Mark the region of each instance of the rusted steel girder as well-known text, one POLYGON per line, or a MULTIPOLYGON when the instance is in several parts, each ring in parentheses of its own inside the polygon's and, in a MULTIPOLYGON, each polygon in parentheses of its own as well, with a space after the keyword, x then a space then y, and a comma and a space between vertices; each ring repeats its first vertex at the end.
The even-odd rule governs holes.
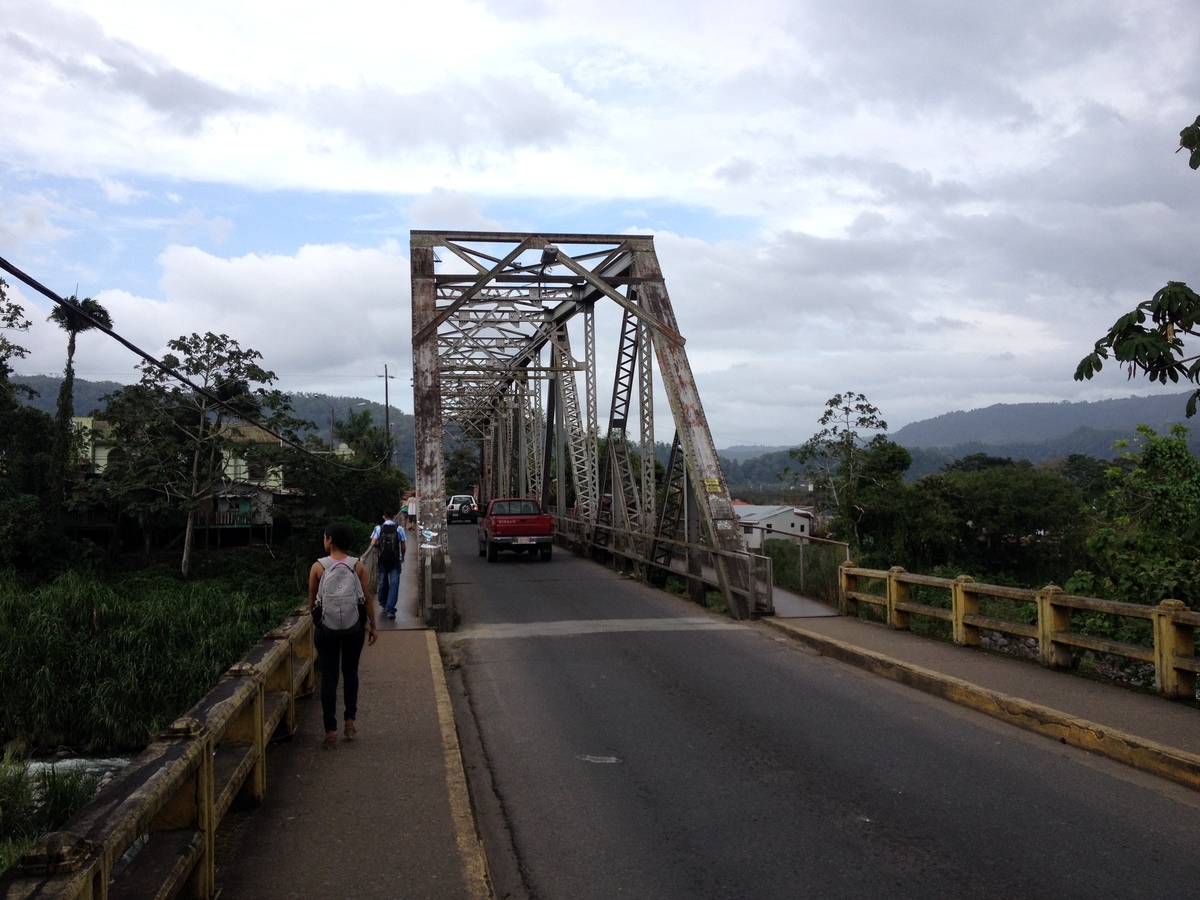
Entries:
MULTIPOLYGON (((691 483, 694 487, 702 532, 716 550, 744 556, 746 549, 732 505, 732 501, 710 432, 690 365, 682 345, 676 342, 655 340, 654 345, 691 483)), ((639 291, 648 310, 673 333, 679 332, 656 255, 652 246, 634 250, 633 275, 642 281, 639 291)), ((737 619, 748 618, 752 612, 749 561, 718 552, 713 560, 730 615, 737 619)))
POLYGON ((446 606, 445 596, 435 596, 434 583, 434 579, 425 575, 443 571, 447 550, 446 517, 444 479, 441 373, 438 361, 438 343, 436 329, 427 328, 438 313, 435 280, 435 242, 421 239, 415 233, 410 240, 412 310, 412 333, 422 337, 413 341, 413 374, 417 509, 415 515, 419 530, 416 560, 422 573, 418 580, 419 608, 423 618, 440 630, 453 630, 453 609, 446 606))
MULTIPOLYGON (((743 619, 753 612, 746 552, 654 248, 653 236, 414 231, 411 235, 413 266, 414 403, 417 421, 417 481, 420 498, 443 498, 442 429, 461 439, 478 441, 483 450, 481 501, 513 489, 541 492, 543 503, 583 521, 581 532, 603 542, 605 533, 622 533, 619 549, 640 569, 651 564, 652 542, 660 526, 654 476, 654 356, 672 415, 689 484, 694 486, 698 540, 709 553, 730 615, 743 619), (615 351, 618 359, 606 431, 610 438, 604 455, 598 454, 598 329, 607 317, 624 321, 615 351), (605 465, 613 477, 601 479, 605 465), (640 467, 631 457, 640 452, 640 467)), ((429 509, 430 517, 444 546, 444 509, 429 509)))

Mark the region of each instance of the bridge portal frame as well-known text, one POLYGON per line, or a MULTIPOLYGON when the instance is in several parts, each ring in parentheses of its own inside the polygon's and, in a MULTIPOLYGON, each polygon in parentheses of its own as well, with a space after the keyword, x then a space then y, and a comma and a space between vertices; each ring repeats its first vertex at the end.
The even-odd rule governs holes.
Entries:
POLYGON ((518 488, 535 495, 562 520, 571 518, 595 551, 611 540, 625 541, 622 556, 649 561, 661 576, 681 547, 687 547, 684 572, 697 572, 705 555, 732 618, 743 619, 769 605, 770 591, 754 591, 754 576, 655 250, 653 235, 469 232, 418 230, 410 233, 417 494, 427 550, 448 553, 443 452, 445 437, 480 445, 480 502, 518 488), (694 525, 690 535, 676 533, 680 518, 658 514, 667 508, 653 479, 655 368, 670 409, 694 525), (601 452, 598 405, 597 311, 614 303, 621 320, 606 435, 601 452), (636 445, 630 440, 634 423, 638 428, 636 445))

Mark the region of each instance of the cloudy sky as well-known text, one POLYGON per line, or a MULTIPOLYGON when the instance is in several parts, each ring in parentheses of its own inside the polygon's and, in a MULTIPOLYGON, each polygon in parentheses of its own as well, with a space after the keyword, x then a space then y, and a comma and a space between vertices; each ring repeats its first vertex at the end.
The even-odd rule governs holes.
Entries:
MULTIPOLYGON (((652 233, 717 445, 798 443, 812 434, 826 398, 845 389, 867 394, 892 426, 1000 402, 1092 400, 1154 390, 1111 369, 1082 386, 1071 379, 1077 361, 1116 318, 1172 279, 1200 283, 1200 177, 1175 150, 1179 131, 1200 113, 1200 6, 1193 0, 1012 0, 997 5, 948 0, 602 0, 444 0, 438 3, 220 0, 188 5, 137 0, 0 0, 0 255, 57 292, 100 299, 123 335, 154 353, 179 334, 218 330, 261 352, 282 389, 381 398, 387 363, 394 404, 410 411, 409 229, 652 233)), ((66 336, 45 322, 50 302, 7 278, 33 320, 21 373, 61 373, 66 336)), ((103 335, 81 335, 76 369, 83 378, 133 381, 135 357, 103 335)))

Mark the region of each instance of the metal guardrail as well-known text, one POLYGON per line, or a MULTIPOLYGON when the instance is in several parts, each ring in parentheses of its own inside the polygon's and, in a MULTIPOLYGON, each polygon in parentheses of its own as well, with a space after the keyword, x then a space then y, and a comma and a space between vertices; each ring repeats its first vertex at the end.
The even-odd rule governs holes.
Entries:
POLYGON ((713 557, 721 557, 742 567, 749 576, 747 589, 738 591, 747 595, 747 608, 757 614, 773 614, 773 562, 771 558, 748 552, 740 553, 715 549, 708 546, 653 536, 609 525, 597 525, 572 516, 556 515, 556 540, 572 552, 588 553, 601 550, 632 570, 637 577, 645 581, 656 570, 684 579, 690 583, 723 590, 712 564, 713 557), (669 546, 686 554, 690 550, 698 553, 707 564, 698 571, 690 572, 685 568, 664 568, 651 558, 652 545, 669 546), (597 534, 601 539, 599 543, 594 539, 597 534))
POLYGON ((1071 595, 1052 585, 1036 590, 977 583, 969 575, 952 579, 909 573, 899 566, 886 570, 861 568, 848 561, 839 568, 839 604, 842 615, 858 616, 860 603, 881 608, 890 627, 907 630, 912 615, 928 617, 951 623, 954 643, 966 646, 979 646, 981 629, 1037 640, 1040 662, 1047 667, 1070 667, 1073 648, 1085 649, 1154 665, 1156 691, 1167 698, 1195 700, 1200 662, 1196 641, 1200 612, 1191 611, 1181 600, 1167 599, 1154 606, 1071 595), (1151 622, 1152 646, 1112 640, 1072 630, 1072 611, 1085 611, 1151 622), (1015 621, 979 613, 981 598, 999 598, 1036 606, 1036 624, 1015 621), (912 586, 925 586, 949 592, 950 608, 914 601, 912 586))
POLYGON ((158 897, 211 898, 215 890, 215 836, 221 820, 233 806, 254 806, 262 802, 267 788, 266 746, 273 739, 296 731, 296 699, 315 691, 313 624, 306 607, 294 611, 282 626, 268 633, 245 657, 226 672, 213 690, 161 734, 88 804, 58 830, 42 837, 0 879, 0 898, 55 898, 59 900, 105 900, 158 897))

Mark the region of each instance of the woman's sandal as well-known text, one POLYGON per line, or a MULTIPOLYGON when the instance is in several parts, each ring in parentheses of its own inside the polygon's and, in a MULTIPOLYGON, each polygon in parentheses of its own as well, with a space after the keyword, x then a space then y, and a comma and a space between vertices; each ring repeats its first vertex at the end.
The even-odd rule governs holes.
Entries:
POLYGON ((346 740, 354 740, 357 733, 355 722, 354 720, 346 720, 344 726, 344 732, 346 740))
POLYGON ((334 731, 326 731, 322 746, 323 749, 327 750, 336 749, 338 737, 336 730, 334 731))

